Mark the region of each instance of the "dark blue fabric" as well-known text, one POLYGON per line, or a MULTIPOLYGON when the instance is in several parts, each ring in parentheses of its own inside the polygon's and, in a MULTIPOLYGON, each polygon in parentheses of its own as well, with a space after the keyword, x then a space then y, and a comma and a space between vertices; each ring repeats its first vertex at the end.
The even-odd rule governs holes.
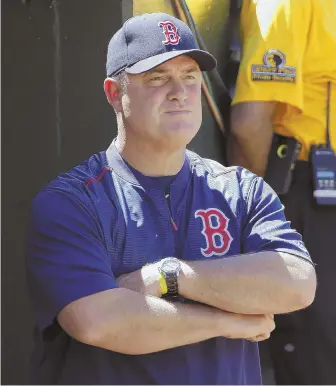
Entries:
POLYGON ((123 160, 128 167, 132 173, 137 179, 141 185, 145 188, 149 186, 155 189, 156 188, 165 192, 171 183, 176 177, 176 175, 163 176, 153 177, 149 177, 144 175, 136 169, 130 165, 127 161, 123 160))
MULTIPOLYGON (((219 338, 147 355, 130 356, 86 345, 72 339, 63 332, 54 320, 60 310, 72 301, 97 292, 117 287, 115 278, 122 274, 137 270, 147 263, 154 262, 168 256, 176 256, 185 260, 228 257, 236 254, 267 250, 287 251, 305 259, 310 259, 298 233, 291 229, 284 217, 282 205, 276 195, 262 179, 243 169, 236 167, 226 168, 213 161, 205 160, 190 152, 186 153, 185 163, 170 185, 172 214, 178 226, 178 232, 173 229, 167 204, 162 190, 150 184, 145 189, 120 156, 112 144, 108 151, 94 155, 89 160, 56 178, 35 199, 32 206, 28 236, 28 249, 27 264, 29 289, 37 320, 37 330, 32 366, 32 383, 89 384, 261 384, 258 345, 248 341, 219 338), (206 258, 207 244, 199 211, 208 209, 219 211, 227 218, 227 251, 220 256, 214 253, 206 258)), ((215 249, 223 243, 223 239, 215 237, 215 249)), ((211 219, 213 228, 218 226, 216 216, 211 219)))

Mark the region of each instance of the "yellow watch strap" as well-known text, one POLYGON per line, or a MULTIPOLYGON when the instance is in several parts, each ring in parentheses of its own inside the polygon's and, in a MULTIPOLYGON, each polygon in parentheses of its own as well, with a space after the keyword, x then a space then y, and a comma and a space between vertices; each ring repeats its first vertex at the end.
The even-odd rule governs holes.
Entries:
POLYGON ((159 281, 161 292, 162 296, 163 295, 167 294, 168 290, 168 289, 165 277, 164 276, 161 271, 160 273, 159 271, 159 281))

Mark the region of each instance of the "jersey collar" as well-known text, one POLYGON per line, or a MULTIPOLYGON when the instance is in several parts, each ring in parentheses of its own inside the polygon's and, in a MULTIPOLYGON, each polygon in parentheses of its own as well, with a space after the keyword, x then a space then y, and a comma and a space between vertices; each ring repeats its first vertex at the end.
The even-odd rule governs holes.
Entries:
MULTIPOLYGON (((124 161, 117 149, 115 145, 115 138, 109 147, 106 152, 106 157, 107 163, 111 171, 115 172, 118 176, 127 181, 133 185, 141 187, 141 185, 137 179, 124 161)), ((185 185, 189 182, 191 176, 190 161, 186 153, 184 163, 181 169, 172 183, 170 187, 185 185)))

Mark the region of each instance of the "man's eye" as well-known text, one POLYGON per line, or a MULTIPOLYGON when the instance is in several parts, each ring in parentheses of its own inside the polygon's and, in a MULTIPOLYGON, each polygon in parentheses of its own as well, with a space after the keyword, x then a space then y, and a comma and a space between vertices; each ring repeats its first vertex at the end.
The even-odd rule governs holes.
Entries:
POLYGON ((161 81, 165 79, 164 77, 157 76, 150 79, 152 81, 161 81))
POLYGON ((186 78, 184 79, 189 80, 194 80, 197 78, 193 75, 188 75, 184 77, 186 78))

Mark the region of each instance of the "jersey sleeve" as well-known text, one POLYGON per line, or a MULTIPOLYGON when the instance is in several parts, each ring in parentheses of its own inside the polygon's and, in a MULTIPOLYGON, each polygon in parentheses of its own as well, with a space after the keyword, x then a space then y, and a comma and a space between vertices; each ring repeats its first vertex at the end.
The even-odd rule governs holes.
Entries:
POLYGON ((38 329, 43 333, 47 327, 57 325, 56 318, 59 312, 68 304, 80 298, 117 287, 111 266, 98 223, 88 207, 74 197, 60 191, 45 190, 36 197, 32 205, 28 229, 27 262, 28 286, 37 320, 38 329))
POLYGON ((311 262, 310 256, 302 240, 302 236, 295 230, 290 227, 290 222, 285 220, 284 207, 276 194, 268 184, 261 177, 255 177, 251 184, 247 199, 247 214, 243 226, 243 253, 249 253, 265 251, 272 251, 285 252, 299 257, 311 262))
POLYGON ((245 0, 241 12, 241 22, 242 56, 236 86, 233 104, 252 101, 276 101, 288 104, 302 112, 303 106, 303 79, 302 70, 305 65, 303 58, 307 43, 307 37, 310 18, 310 2, 293 0, 245 0))

